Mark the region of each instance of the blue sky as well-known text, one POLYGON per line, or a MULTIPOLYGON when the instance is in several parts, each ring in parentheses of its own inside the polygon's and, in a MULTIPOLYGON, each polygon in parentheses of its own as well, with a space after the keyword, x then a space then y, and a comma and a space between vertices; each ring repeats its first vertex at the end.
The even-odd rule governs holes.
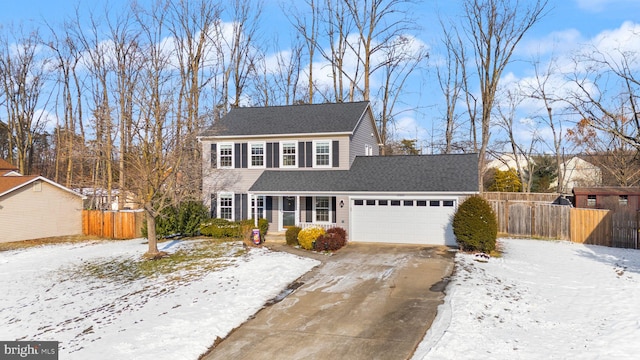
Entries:
MULTIPOLYGON (((619 38, 620 31, 640 29, 640 0, 549 0, 549 14, 528 33, 521 43, 504 77, 515 83, 533 75, 531 61, 536 58, 540 59, 543 63, 553 56, 560 59, 567 59, 582 47, 592 44, 601 44, 605 38, 619 38)), ((422 111, 405 113, 398 120, 396 131, 398 137, 426 139, 437 137, 442 125, 441 117, 442 103, 437 90, 434 63, 438 57, 438 48, 441 37, 441 32, 438 17, 456 17, 460 5, 457 1, 435 0, 424 0, 412 10, 418 20, 422 30, 416 34, 431 50, 431 59, 427 70, 420 76, 413 77, 413 85, 416 90, 406 104, 407 108, 413 105, 420 107, 422 111)), ((106 3, 93 0, 68 1, 56 0, 1 0, 0 24, 21 23, 27 26, 37 26, 44 21, 55 24, 74 14, 75 4, 79 4, 82 13, 88 8, 95 8, 106 3)), ((277 32, 282 44, 287 44, 286 38, 290 30, 286 17, 282 14, 280 5, 283 0, 265 0, 264 12, 261 27, 268 38, 277 32)), ((535 110, 524 108, 519 114, 524 120, 535 110)), ((125 0, 109 1, 110 6, 119 7, 129 2, 125 0)), ((519 135, 524 143, 527 139, 527 129, 522 128, 519 135)), ((630 49, 640 50, 640 46, 635 42, 628 45, 630 49)), ((530 3, 526 0, 521 0, 522 5, 530 3)), ((500 136, 497 129, 495 136, 500 136)), ((544 133, 545 128, 538 129, 544 133)))

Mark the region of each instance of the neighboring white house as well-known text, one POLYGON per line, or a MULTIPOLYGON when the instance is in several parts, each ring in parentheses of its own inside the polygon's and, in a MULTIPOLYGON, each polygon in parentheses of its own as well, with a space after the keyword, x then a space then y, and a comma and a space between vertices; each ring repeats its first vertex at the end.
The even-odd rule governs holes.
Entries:
POLYGON ((23 176, 18 173, 16 168, 0 158, 0 242, 8 242, 50 237, 82 234, 82 195, 41 176, 23 176))
POLYGON ((120 193, 119 189, 111 189, 111 198, 109 199, 108 190, 103 188, 78 188, 73 190, 85 196, 84 208, 110 211, 127 210, 134 210, 139 208, 138 204, 134 201, 134 195, 127 191, 124 201, 123 208, 120 210, 119 205, 120 193))
MULTIPOLYGON (((577 156, 573 156, 561 165, 560 170, 564 175, 563 182, 563 187, 564 193, 571 193, 574 187, 592 187, 602 185, 602 174, 601 169, 597 166, 577 156)), ((557 180, 551 184, 553 188, 558 185, 557 180)))
POLYGON ((527 169, 529 163, 529 159, 523 155, 518 155, 517 157, 510 153, 507 153, 502 155, 498 158, 490 161, 486 164, 486 168, 489 169, 494 168, 501 171, 506 171, 510 169, 518 170, 516 159, 517 159, 523 169, 527 169))

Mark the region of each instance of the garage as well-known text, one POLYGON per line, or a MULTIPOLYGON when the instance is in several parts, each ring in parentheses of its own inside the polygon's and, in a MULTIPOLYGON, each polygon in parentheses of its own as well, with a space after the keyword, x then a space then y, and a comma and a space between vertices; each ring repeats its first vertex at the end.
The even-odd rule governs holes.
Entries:
POLYGON ((359 242, 368 242, 445 245, 455 246, 456 244, 451 225, 458 201, 453 198, 444 199, 424 198, 359 198, 355 197, 350 200, 350 241, 359 242))

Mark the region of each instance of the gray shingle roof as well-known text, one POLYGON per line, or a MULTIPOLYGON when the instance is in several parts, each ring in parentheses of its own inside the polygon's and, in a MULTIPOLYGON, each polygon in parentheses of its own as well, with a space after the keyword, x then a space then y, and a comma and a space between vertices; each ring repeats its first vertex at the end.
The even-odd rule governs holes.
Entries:
POLYGON ((233 109, 217 123, 202 132, 199 136, 236 136, 259 135, 295 134, 318 133, 337 133, 352 132, 363 115, 369 103, 365 102, 312 104, 288 106, 254 107, 242 107, 233 109))
POLYGON ((280 170, 267 170, 259 177, 250 189, 251 192, 281 192, 285 191, 298 192, 478 192, 478 154, 448 154, 446 155, 380 156, 365 156, 356 158, 350 170, 296 170, 292 171, 280 170))

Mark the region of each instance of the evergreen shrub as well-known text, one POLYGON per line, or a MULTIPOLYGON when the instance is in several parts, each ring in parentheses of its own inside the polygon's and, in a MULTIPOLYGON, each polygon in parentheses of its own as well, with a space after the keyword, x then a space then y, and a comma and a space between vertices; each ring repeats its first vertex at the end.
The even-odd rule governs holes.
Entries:
POLYGON ((216 238, 238 238, 242 236, 239 222, 234 222, 219 218, 215 218, 209 220, 201 225, 200 230, 201 234, 206 236, 210 236, 216 238))
POLYGON ((458 208, 453 219, 453 231, 459 246, 461 250, 468 251, 480 251, 488 253, 494 250, 496 245, 497 231, 497 222, 495 213, 488 202, 484 199, 478 196, 472 196, 463 202, 458 208))
POLYGON ((286 231, 285 236, 287 245, 294 246, 295 246, 299 245, 298 241, 298 237, 299 233, 301 230, 301 228, 296 226, 292 226, 294 227, 289 227, 286 231))

